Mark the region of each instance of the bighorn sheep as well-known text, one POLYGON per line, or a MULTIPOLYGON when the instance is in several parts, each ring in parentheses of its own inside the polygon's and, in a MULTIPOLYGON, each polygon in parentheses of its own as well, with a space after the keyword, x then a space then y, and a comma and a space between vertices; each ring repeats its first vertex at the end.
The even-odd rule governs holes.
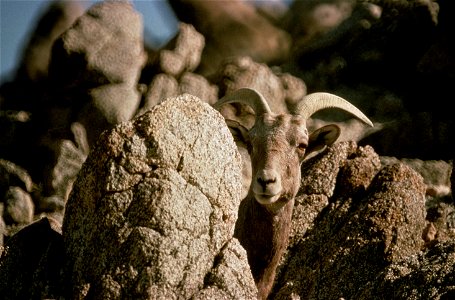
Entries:
POLYGON ((306 125, 306 120, 317 111, 326 108, 339 108, 349 112, 367 124, 373 126, 370 120, 357 108, 342 98, 328 93, 315 93, 305 96, 297 105, 292 114, 274 114, 270 109, 268 104, 262 95, 254 89, 242 88, 224 97, 214 104, 214 108, 218 109, 224 104, 236 102, 246 104, 252 107, 256 115, 255 125, 249 130, 236 121, 226 120, 229 127, 236 129, 247 146, 251 156, 252 180, 248 195, 241 203, 234 235, 247 251, 248 259, 258 290, 258 299, 266 299, 272 288, 278 263, 287 245, 295 196, 299 189, 301 176, 300 167, 306 155, 313 151, 322 149, 324 146, 334 144, 340 133, 340 128, 335 125, 326 125, 309 134, 306 125))

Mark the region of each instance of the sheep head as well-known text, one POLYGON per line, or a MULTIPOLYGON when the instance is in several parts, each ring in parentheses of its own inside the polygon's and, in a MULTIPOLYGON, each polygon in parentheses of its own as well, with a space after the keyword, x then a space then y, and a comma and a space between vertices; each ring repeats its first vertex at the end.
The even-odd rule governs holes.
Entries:
POLYGON ((296 106, 293 112, 289 114, 276 114, 271 111, 267 102, 258 91, 248 88, 241 88, 219 100, 214 106, 218 110, 223 104, 236 102, 248 105, 253 109, 256 115, 254 126, 249 130, 236 121, 226 120, 228 126, 236 129, 246 145, 251 158, 252 172, 252 178, 250 190, 257 202, 264 206, 271 212, 276 212, 290 200, 294 198, 300 186, 300 166, 306 156, 312 152, 334 143, 340 134, 340 128, 335 125, 326 125, 309 134, 306 125, 306 120, 314 113, 325 108, 337 108, 342 109, 352 114, 369 125, 373 126, 370 120, 357 108, 342 98, 328 93, 315 93, 305 96, 296 106))

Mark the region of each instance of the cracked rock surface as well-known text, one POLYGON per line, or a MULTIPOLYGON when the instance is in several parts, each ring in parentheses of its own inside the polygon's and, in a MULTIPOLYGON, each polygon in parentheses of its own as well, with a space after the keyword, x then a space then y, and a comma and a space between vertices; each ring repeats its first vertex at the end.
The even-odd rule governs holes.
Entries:
POLYGON ((240 198, 240 156, 221 115, 196 97, 186 94, 167 100, 131 122, 123 123, 103 134, 81 169, 67 204, 63 225, 63 237, 68 259, 66 267, 72 285, 71 298, 119 298, 128 297, 145 299, 151 297, 164 299, 197 297, 201 299, 216 295, 235 293, 242 298, 248 298, 255 294, 254 282, 249 271, 245 252, 232 237, 240 198), (223 280, 223 268, 232 269, 232 265, 242 270, 242 274, 234 272, 239 280, 223 280), (241 284, 242 288, 236 289, 232 284, 241 284))

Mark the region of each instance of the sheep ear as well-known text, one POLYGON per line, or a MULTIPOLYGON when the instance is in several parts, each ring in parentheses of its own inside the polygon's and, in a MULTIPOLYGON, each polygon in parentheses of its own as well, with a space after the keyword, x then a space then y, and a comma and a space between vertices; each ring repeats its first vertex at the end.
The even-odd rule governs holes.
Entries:
POLYGON ((322 149, 326 146, 332 145, 338 138, 341 132, 340 127, 334 124, 330 124, 332 125, 327 125, 320 128, 310 134, 309 139, 309 143, 305 155, 307 155, 312 152, 317 151, 322 149))
POLYGON ((237 121, 226 119, 225 121, 230 131, 234 138, 234 141, 237 143, 241 142, 241 143, 245 144, 246 148, 247 148, 248 152, 250 152, 251 146, 250 138, 249 136, 248 129, 242 125, 237 121))

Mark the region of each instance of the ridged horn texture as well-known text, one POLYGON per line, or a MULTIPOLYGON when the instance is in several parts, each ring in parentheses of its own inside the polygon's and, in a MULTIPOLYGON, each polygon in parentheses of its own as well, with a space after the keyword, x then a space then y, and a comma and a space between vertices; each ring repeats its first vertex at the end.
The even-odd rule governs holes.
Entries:
POLYGON ((338 108, 350 113, 365 123, 372 127, 374 126, 372 122, 357 108, 346 100, 340 97, 333 94, 321 92, 316 93, 308 94, 298 103, 295 109, 295 113, 300 115, 307 119, 312 115, 318 111, 327 108, 338 108))
POLYGON ((223 105, 229 103, 234 103, 234 102, 243 104, 248 105, 253 109, 257 116, 266 113, 271 113, 271 110, 263 95, 254 89, 250 88, 241 88, 225 96, 217 101, 213 106, 217 110, 223 105))

